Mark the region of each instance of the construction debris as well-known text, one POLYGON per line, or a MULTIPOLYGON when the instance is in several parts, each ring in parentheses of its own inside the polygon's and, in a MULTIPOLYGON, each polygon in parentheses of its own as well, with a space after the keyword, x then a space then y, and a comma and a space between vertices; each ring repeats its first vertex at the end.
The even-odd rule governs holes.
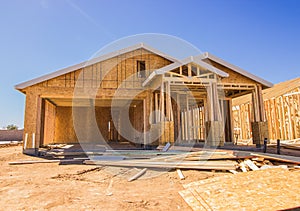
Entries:
POLYGON ((299 184, 300 171, 292 172, 286 169, 277 168, 275 169, 269 169, 258 171, 254 171, 232 175, 226 175, 203 180, 184 185, 185 190, 178 192, 193 210, 234 210, 280 210, 299 207, 300 195, 299 196, 300 182, 299 184), (257 202, 250 200, 255 195, 260 197, 262 199, 257 202), (278 193, 278 190, 282 190, 282 194, 278 193), (294 200, 291 202, 291 197, 294 200))
POLYGON ((147 168, 145 168, 143 169, 136 174, 130 178, 129 177, 128 182, 134 181, 135 180, 142 176, 144 173, 145 175, 145 173, 147 170, 147 168))

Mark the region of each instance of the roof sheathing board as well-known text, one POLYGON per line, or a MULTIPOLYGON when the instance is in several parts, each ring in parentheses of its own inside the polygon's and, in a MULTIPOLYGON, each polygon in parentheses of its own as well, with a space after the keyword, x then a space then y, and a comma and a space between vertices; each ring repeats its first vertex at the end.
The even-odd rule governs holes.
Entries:
POLYGON ((206 51, 203 55, 203 59, 205 59, 207 58, 220 64, 238 73, 255 81, 261 84, 266 88, 272 87, 273 85, 273 84, 259 77, 252 74, 241 68, 227 62, 207 52, 206 51))

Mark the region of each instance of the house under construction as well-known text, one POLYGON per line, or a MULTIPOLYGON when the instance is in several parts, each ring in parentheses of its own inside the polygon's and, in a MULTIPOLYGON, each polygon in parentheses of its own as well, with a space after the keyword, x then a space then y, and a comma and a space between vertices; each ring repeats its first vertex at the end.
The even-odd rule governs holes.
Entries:
POLYGON ((141 43, 136 45, 97 57, 89 61, 74 65, 17 85, 15 88, 26 95, 24 134, 24 150, 29 151, 52 143, 89 143, 93 144, 114 142, 115 143, 129 142, 150 145, 164 144, 168 142, 177 144, 198 141, 202 141, 211 146, 218 146, 234 140, 234 133, 232 111, 232 99, 244 95, 251 93, 251 110, 253 119, 251 123, 254 144, 260 144, 268 134, 268 129, 265 117, 262 90, 272 86, 272 84, 252 74, 209 53, 193 56, 180 60, 141 43))

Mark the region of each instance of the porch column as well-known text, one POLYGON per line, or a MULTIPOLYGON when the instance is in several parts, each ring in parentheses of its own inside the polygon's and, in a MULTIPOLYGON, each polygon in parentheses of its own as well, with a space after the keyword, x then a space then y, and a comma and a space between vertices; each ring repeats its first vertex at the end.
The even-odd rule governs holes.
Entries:
POLYGON ((263 100, 262 91, 262 87, 259 83, 252 92, 252 103, 253 121, 251 125, 252 127, 252 132, 253 144, 256 144, 258 147, 263 144, 264 139, 269 137, 268 136, 268 125, 265 116, 264 104, 263 100))
POLYGON ((206 145, 211 146, 223 146, 224 144, 224 124, 222 120, 222 117, 220 109, 218 93, 217 88, 217 83, 215 82, 211 82, 207 88, 207 104, 208 116, 208 120, 206 123, 206 142, 205 140, 206 145))

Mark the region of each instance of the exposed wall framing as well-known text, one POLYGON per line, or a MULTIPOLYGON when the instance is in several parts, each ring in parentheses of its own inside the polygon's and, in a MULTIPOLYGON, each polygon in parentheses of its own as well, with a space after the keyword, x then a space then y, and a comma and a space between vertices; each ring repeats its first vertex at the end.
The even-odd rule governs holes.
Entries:
MULTIPOLYGON (((264 103, 265 117, 268 123, 269 137, 272 140, 280 139, 283 140, 288 140, 300 138, 300 77, 292 80, 280 83, 276 85, 272 88, 267 89, 263 91, 264 103)), ((252 103, 249 95, 247 95, 233 100, 233 107, 232 107, 234 119, 234 127, 237 134, 239 134, 239 139, 243 139, 243 140, 252 138, 251 120, 254 118, 251 114, 252 103)))

